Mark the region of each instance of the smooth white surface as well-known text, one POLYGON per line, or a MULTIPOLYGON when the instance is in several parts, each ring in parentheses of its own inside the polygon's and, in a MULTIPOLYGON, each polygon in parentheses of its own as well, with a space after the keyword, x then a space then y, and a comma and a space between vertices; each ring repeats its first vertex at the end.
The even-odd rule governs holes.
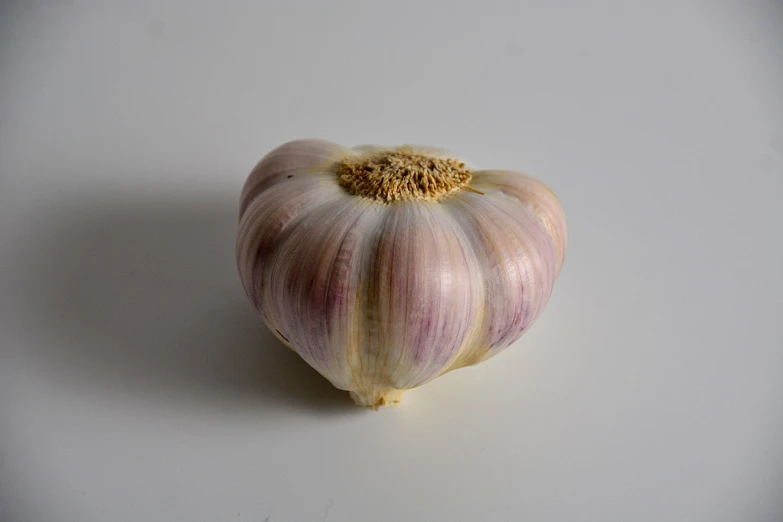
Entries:
POLYGON ((437 7, 434 2, 120 2, 36 0, 0 7, 0 306, 0 518, 3 522, 178 521, 651 521, 775 521, 783 519, 783 276, 783 104, 783 5, 779 2, 465 2, 437 7), (267 333, 246 303, 233 262, 237 198, 245 176, 263 153, 286 140, 315 136, 343 143, 424 143, 451 149, 481 166, 522 170, 543 179, 559 194, 569 217, 570 241, 567 260, 549 308, 530 332, 510 350, 482 366, 458 371, 407 395, 402 407, 375 413, 358 409, 267 333))

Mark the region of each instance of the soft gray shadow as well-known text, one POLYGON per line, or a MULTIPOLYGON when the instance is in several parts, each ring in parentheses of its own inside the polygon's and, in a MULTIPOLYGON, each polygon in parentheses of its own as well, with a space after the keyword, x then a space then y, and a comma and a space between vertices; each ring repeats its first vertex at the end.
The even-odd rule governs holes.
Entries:
POLYGON ((115 394, 128 394, 146 400, 198 403, 213 402, 262 410, 301 409, 330 414, 358 411, 346 393, 336 389, 269 333, 248 303, 239 281, 234 260, 237 202, 229 198, 183 198, 108 196, 104 193, 81 196, 50 211, 43 225, 49 232, 35 249, 36 275, 34 294, 41 327, 57 339, 43 344, 39 355, 57 377, 115 394))

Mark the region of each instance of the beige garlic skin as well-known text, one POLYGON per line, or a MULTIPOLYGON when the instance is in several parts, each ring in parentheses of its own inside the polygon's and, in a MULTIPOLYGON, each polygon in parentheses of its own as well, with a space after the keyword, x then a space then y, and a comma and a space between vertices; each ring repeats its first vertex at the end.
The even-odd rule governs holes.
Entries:
POLYGON ((440 149, 412 146, 394 148, 371 146, 347 148, 322 140, 300 140, 284 144, 266 155, 249 175, 242 192, 236 254, 240 276, 249 299, 269 329, 335 386, 348 391, 357 404, 376 409, 398 403, 404 391, 417 387, 449 371, 486 360, 516 341, 533 323, 547 303, 563 263, 567 241, 566 222, 562 207, 553 192, 536 179, 516 172, 475 169, 465 161, 440 149))

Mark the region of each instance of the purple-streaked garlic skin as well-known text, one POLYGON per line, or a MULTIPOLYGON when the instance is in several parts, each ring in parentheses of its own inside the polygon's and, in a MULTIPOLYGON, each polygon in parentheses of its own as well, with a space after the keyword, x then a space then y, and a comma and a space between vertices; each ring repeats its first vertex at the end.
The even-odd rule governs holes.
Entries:
MULTIPOLYGON (((543 183, 517 172, 472 170, 470 183, 435 201, 416 199, 387 202, 353 194, 339 183, 336 166, 342 159, 393 150, 385 147, 363 146, 350 149, 322 140, 301 140, 284 144, 266 155, 251 173, 242 191, 236 256, 240 275, 249 299, 271 331, 337 387, 349 391, 357 403, 373 408, 398 402, 402 392, 425 383, 453 369, 475 364, 497 354, 519 338, 543 311, 563 262, 567 240, 565 216, 555 195, 543 183)), ((440 149, 406 146, 408 150, 439 158, 460 159, 440 149)))

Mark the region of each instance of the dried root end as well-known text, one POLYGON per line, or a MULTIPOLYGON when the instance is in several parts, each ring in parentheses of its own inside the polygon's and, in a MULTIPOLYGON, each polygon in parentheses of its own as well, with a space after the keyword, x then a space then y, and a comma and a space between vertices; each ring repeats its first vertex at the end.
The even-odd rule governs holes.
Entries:
POLYGON ((341 185, 352 194, 386 202, 409 200, 419 200, 436 201, 467 186, 472 177, 472 173, 463 162, 454 159, 436 158, 404 148, 363 156, 349 156, 337 165, 337 174, 341 185))

